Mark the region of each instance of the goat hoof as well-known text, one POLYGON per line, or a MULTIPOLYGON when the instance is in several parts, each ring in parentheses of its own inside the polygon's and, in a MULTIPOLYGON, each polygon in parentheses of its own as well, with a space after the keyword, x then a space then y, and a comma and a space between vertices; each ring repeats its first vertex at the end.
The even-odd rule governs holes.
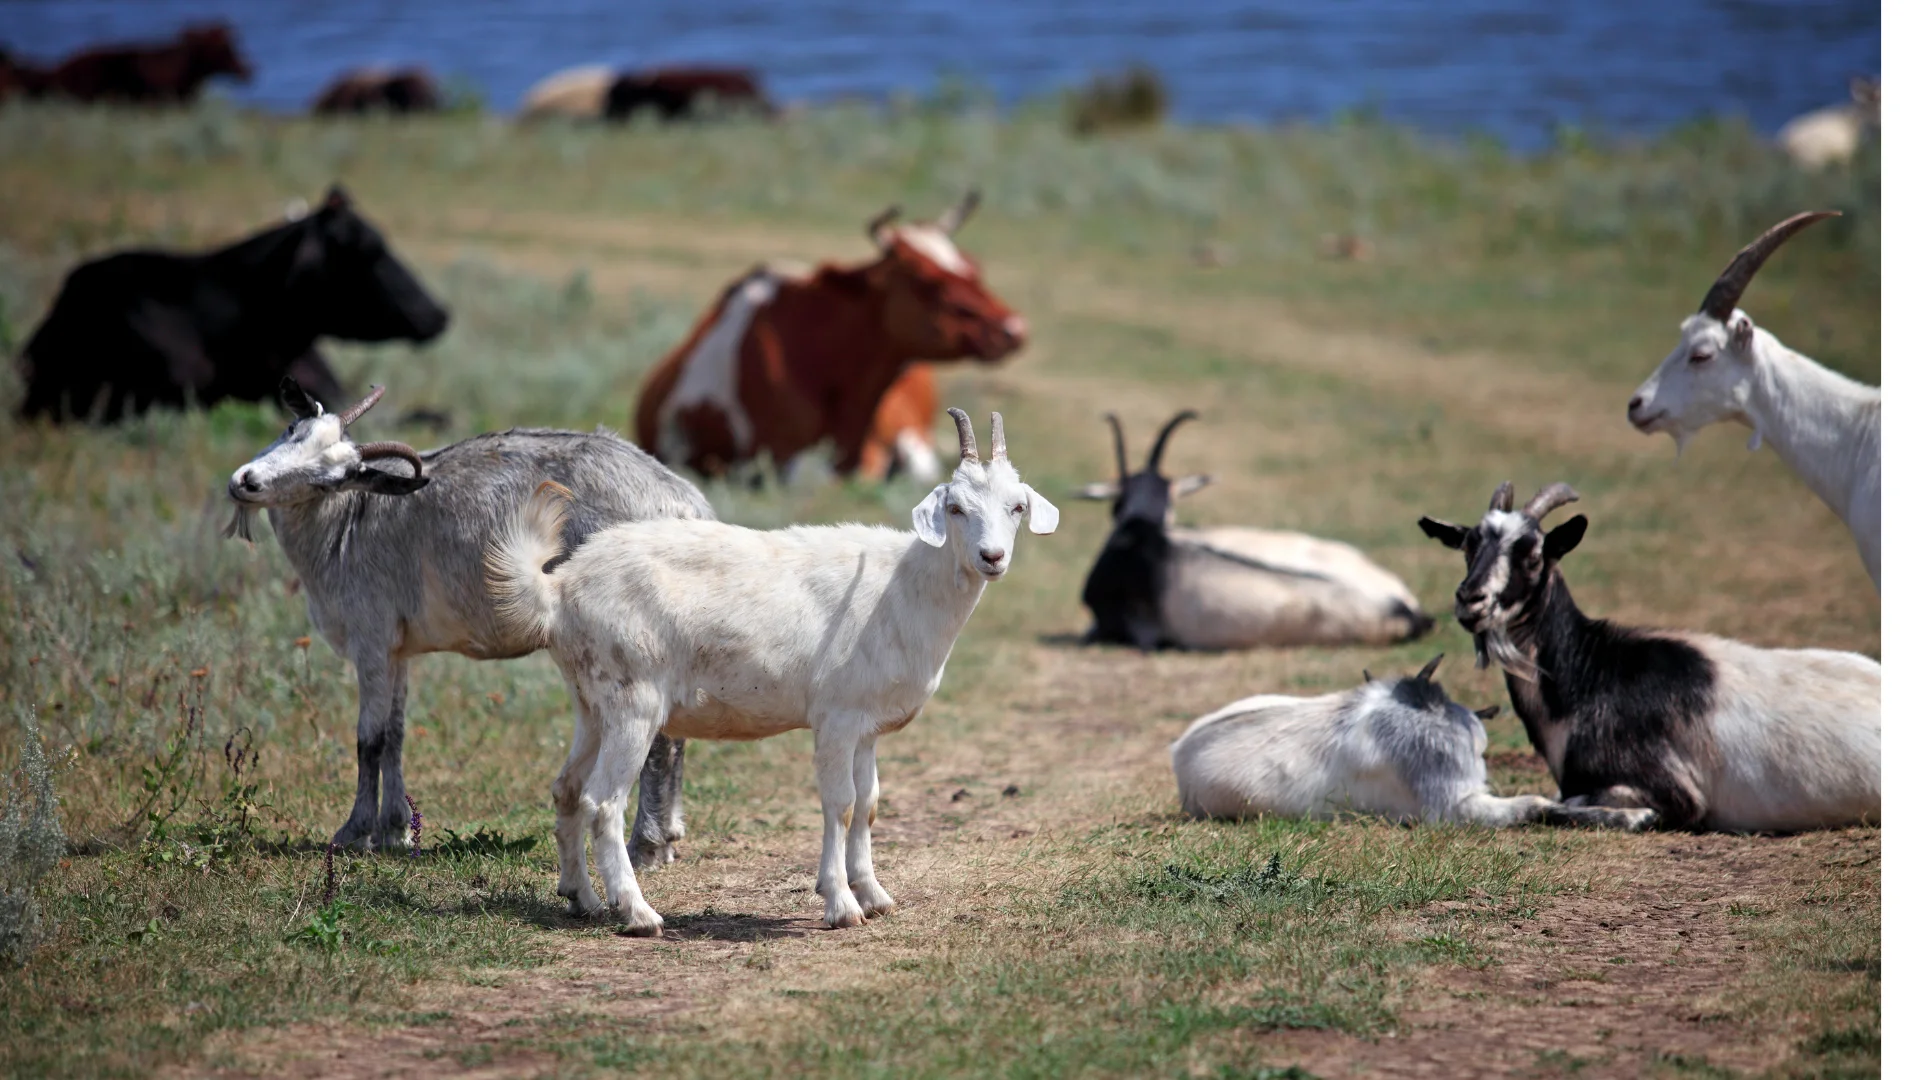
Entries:
POLYGON ((876 881, 870 880, 853 885, 852 889, 864 916, 869 918, 891 914, 896 908, 894 900, 876 881))
POLYGON ((646 904, 641 903, 626 918, 618 928, 617 933, 622 936, 633 937, 664 937, 664 920, 646 904))
POLYGON ((1654 825, 1657 815, 1656 811, 1650 808, 1631 809, 1622 812, 1625 830, 1631 832, 1638 832, 1645 831, 1654 825))
POLYGON ((849 891, 843 890, 838 894, 828 898, 824 920, 830 928, 841 929, 863 926, 867 921, 858 902, 849 891))
POLYGON ((659 845, 637 844, 630 846, 628 851, 630 862, 636 869, 649 870, 659 869, 676 861, 678 856, 671 841, 659 845))

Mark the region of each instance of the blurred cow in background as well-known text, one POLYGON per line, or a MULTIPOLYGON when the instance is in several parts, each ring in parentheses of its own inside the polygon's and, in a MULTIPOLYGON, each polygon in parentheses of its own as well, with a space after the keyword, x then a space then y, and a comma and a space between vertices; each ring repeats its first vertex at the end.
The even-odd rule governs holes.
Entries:
POLYGON ((416 67, 397 70, 378 68, 357 69, 340 76, 315 99, 311 110, 316 114, 362 114, 378 111, 398 113, 431 112, 440 108, 440 99, 434 80, 425 70, 416 67))
POLYGON ((519 114, 522 120, 552 118, 626 120, 636 113, 650 110, 666 121, 697 119, 702 101, 721 111, 743 111, 767 117, 775 112, 752 71, 733 68, 680 67, 624 72, 602 65, 584 65, 559 71, 535 84, 522 99, 519 114))
POLYGON ((1807 169, 1816 170, 1850 161, 1866 139, 1878 130, 1880 122, 1880 87, 1877 79, 1853 78, 1850 82, 1851 101, 1804 114, 1788 122, 1778 133, 1777 143, 1796 163, 1807 169))
POLYGON ((355 212, 346 193, 336 185, 318 210, 205 255, 130 250, 85 263, 69 273, 48 315, 28 340, 18 362, 27 392, 19 411, 26 417, 119 419, 157 405, 213 404, 227 398, 262 401, 275 396, 281 377, 290 375, 307 392, 336 407, 344 397, 340 385, 314 344, 321 335, 361 341, 430 341, 444 330, 449 318, 389 250, 379 232, 355 212))
POLYGON ((231 76, 243 82, 251 81, 252 69, 239 54, 230 28, 223 22, 187 26, 176 40, 162 44, 134 44, 102 46, 77 53, 44 74, 35 93, 87 102, 188 103, 196 99, 203 83, 214 76, 231 76))
POLYGON ((663 460, 714 476, 767 450, 783 473, 798 454, 824 438, 833 441, 835 472, 884 476, 896 462, 923 480, 939 478, 939 460, 932 448, 932 416, 937 404, 930 370, 912 361, 1001 360, 1022 346, 1026 335, 1025 321, 987 288, 976 265, 950 239, 977 206, 978 194, 970 192, 936 222, 899 224, 897 206, 872 219, 867 231, 881 253, 874 261, 849 268, 825 263, 804 276, 759 266, 731 285, 685 340, 651 372, 641 390, 635 417, 636 442, 663 460))

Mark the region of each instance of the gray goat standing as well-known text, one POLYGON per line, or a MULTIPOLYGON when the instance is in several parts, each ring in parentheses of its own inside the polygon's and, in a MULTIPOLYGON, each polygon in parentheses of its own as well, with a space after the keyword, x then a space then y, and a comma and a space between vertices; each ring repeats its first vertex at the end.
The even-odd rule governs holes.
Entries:
MULTIPOLYGON (((384 846, 404 838, 409 818, 402 767, 409 659, 420 654, 449 651, 482 660, 521 657, 543 646, 515 633, 496 615, 484 581, 485 550, 542 480, 558 480, 577 494, 563 537, 563 561, 588 535, 612 523, 659 518, 712 519, 712 509, 697 488, 642 451, 603 428, 591 433, 526 428, 481 435, 423 455, 398 442, 354 443, 346 429, 382 397, 382 387, 341 414, 330 414, 292 380, 284 380, 280 396, 296 418, 279 438, 229 478, 228 492, 237 509, 226 534, 250 540, 252 513, 266 508, 273 531, 304 585, 311 622, 333 649, 354 663, 359 679, 358 788, 351 815, 333 838, 338 845, 384 846), (383 459, 409 463, 411 476, 377 466, 383 459)), ((680 803, 683 740, 655 739, 640 779, 640 797, 628 851, 635 866, 657 866, 674 860, 673 842, 685 835, 680 803)))

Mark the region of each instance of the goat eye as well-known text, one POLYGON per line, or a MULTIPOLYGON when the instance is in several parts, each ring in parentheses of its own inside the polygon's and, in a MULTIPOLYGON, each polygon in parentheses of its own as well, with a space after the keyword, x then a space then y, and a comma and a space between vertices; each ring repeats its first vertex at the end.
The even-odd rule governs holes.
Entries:
POLYGON ((1016 516, 1026 513, 1026 506, 1023 504, 1017 504, 1011 508, 1011 513, 1016 516))
POLYGON ((948 508, 948 512, 952 515, 958 516, 963 514, 963 509, 957 504, 949 504, 948 508))
POLYGON ((1701 364, 1709 361, 1713 358, 1714 353, 1710 351, 1703 351, 1693 353, 1689 361, 1694 364, 1701 364))

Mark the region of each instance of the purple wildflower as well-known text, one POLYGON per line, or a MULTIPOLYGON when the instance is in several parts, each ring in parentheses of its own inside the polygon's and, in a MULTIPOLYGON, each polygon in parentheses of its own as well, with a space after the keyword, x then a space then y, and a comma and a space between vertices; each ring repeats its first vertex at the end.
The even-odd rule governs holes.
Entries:
POLYGON ((417 858, 421 852, 421 843, 423 823, 423 817, 413 797, 409 794, 405 796, 410 810, 409 828, 411 843, 411 856, 417 858))

